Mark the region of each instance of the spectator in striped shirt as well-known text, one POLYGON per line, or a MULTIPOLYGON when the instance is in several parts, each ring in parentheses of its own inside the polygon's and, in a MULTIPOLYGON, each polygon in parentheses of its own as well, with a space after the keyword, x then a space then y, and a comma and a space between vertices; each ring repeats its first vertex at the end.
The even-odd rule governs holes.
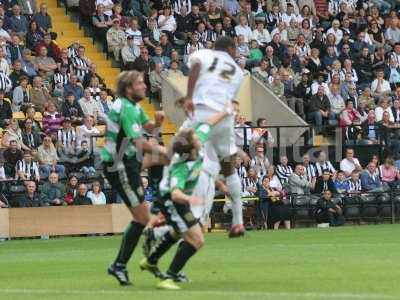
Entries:
POLYGON ((348 181, 348 187, 349 185, 348 193, 351 194, 360 194, 362 191, 362 186, 360 177, 360 173, 358 171, 354 170, 351 175, 351 177, 348 181))
POLYGON ((83 81, 85 75, 89 72, 91 64, 92 64, 90 60, 85 56, 85 49, 83 46, 79 46, 78 51, 78 55, 72 59, 72 67, 80 81, 83 81))
POLYGON ((293 172, 292 166, 288 165, 288 160, 287 156, 281 156, 280 161, 280 162, 277 166, 276 173, 277 171, 277 175, 281 182, 284 187, 288 182, 289 177, 290 177, 293 172))
POLYGON ((75 153, 76 145, 76 132, 74 128, 73 126, 72 128, 72 123, 70 118, 65 118, 62 124, 62 128, 59 129, 57 133, 57 146, 58 154, 62 157, 66 158, 68 160, 69 157, 75 153))
POLYGON ((304 154, 303 157, 303 164, 305 171, 305 175, 307 180, 311 185, 311 189, 312 191, 315 187, 317 176, 317 171, 315 165, 310 161, 310 157, 308 154, 304 154))
POLYGON ((56 106, 52 101, 48 105, 46 110, 43 115, 43 129, 46 135, 52 136, 55 140, 58 130, 61 128, 64 117, 57 111, 56 106))
POLYGON ((251 167, 248 171, 248 176, 243 178, 241 182, 242 188, 242 196, 246 197, 247 196, 255 196, 257 192, 257 188, 258 178, 256 170, 252 168, 251 167))
POLYGON ((321 177, 325 171, 329 172, 330 173, 335 177, 336 173, 336 169, 335 169, 332 164, 328 159, 327 161, 327 156, 325 152, 323 151, 321 151, 318 156, 317 163, 316 161, 315 165, 317 172, 317 177, 321 177))
POLYGON ((36 162, 32 161, 32 155, 30 151, 25 151, 24 155, 22 160, 19 160, 16 164, 15 169, 16 167, 16 180, 20 180, 24 181, 29 180, 33 180, 39 182, 40 180, 39 168, 36 162))

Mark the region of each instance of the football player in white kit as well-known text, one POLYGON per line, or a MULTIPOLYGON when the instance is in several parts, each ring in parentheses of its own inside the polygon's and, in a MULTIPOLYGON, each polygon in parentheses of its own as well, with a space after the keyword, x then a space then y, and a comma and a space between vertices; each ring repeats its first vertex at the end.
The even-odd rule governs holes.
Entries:
MULTIPOLYGON (((189 74, 187 95, 182 102, 185 111, 192 120, 194 124, 205 121, 217 112, 224 111, 229 103, 235 100, 243 79, 243 72, 233 59, 236 55, 236 46, 233 40, 227 37, 221 37, 215 43, 215 50, 206 49, 200 50, 192 54, 189 58, 190 75, 189 74)), ((235 143, 234 126, 234 115, 229 115, 222 121, 213 128, 209 140, 205 146, 206 156, 212 159, 215 153, 215 160, 219 161, 221 172, 225 178, 225 182, 232 202, 232 227, 230 233, 230 237, 236 237, 244 234, 241 194, 241 182, 235 170, 235 163, 237 152, 237 147, 235 143), (207 152, 211 151, 211 155, 207 152)), ((201 181, 199 183, 201 189, 201 181)))

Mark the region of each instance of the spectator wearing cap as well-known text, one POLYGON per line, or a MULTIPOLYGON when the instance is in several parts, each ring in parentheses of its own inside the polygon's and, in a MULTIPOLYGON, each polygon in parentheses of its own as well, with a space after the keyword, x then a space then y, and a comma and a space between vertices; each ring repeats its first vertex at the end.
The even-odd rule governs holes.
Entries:
POLYGON ((135 44, 133 36, 128 36, 127 39, 127 43, 123 48, 122 46, 121 53, 122 59, 124 66, 124 68, 129 70, 133 68, 133 64, 135 61, 140 55, 140 53, 141 49, 135 44))
POLYGON ((5 128, 7 124, 8 121, 12 119, 12 111, 11 106, 9 102, 4 100, 4 91, 1 91, 0 89, 0 128, 5 128))
POLYGON ((42 141, 39 133, 34 131, 33 126, 33 122, 31 119, 27 119, 24 123, 24 128, 22 132, 22 140, 25 145, 31 150, 37 149, 42 143, 42 141))
POLYGON ((107 31, 106 40, 107 38, 108 51, 109 53, 113 53, 113 55, 116 61, 119 61, 120 57, 120 54, 122 49, 126 43, 126 36, 125 32, 121 29, 120 24, 120 20, 118 19, 113 19, 112 22, 112 27, 107 31))
POLYGON ((55 147, 50 136, 45 136, 43 140, 43 144, 38 147, 38 158, 40 166, 39 168, 44 178, 48 178, 51 172, 55 172, 60 175, 65 173, 65 169, 64 165, 58 164, 59 158, 55 147))

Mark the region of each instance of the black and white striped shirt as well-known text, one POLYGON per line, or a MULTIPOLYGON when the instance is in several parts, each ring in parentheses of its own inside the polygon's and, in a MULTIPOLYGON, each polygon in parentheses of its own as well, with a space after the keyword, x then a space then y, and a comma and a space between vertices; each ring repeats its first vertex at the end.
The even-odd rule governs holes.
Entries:
POLYGON ((242 179, 247 177, 247 173, 246 168, 242 165, 238 168, 236 168, 236 171, 240 179, 242 179))
POLYGON ((53 82, 55 86, 59 84, 63 85, 63 86, 69 83, 69 78, 68 74, 56 73, 53 76, 53 82))
POLYGON ((350 180, 348 181, 349 185, 349 189, 348 191, 349 193, 354 192, 361 192, 362 190, 361 178, 356 181, 350 180))
POLYGON ((89 71, 87 70, 78 69, 77 67, 81 67, 88 68, 89 66, 86 60, 77 56, 72 59, 72 65, 75 72, 78 78, 82 81, 84 77, 89 71))
POLYGON ((317 177, 317 171, 315 165, 310 163, 307 165, 308 166, 304 165, 305 173, 307 180, 307 181, 311 183, 314 178, 317 177))
POLYGON ((172 0, 171 3, 171 5, 173 9, 176 14, 180 14, 180 9, 181 11, 182 6, 186 6, 188 12, 190 12, 192 7, 191 0, 172 0))
POLYGON ((318 177, 322 176, 324 171, 328 171, 333 174, 334 173, 336 173, 336 171, 334 167, 333 166, 330 161, 327 161, 323 162, 316 162, 315 166, 317 171, 317 175, 318 177))
POLYGON ((27 180, 36 180, 36 178, 39 178, 39 170, 38 166, 36 162, 32 162, 28 163, 24 160, 19 160, 16 164, 16 173, 17 179, 19 178, 18 174, 21 172, 24 173, 26 181, 27 180))
POLYGON ((8 76, 2 72, 0 72, 0 90, 2 90, 8 92, 11 90, 12 86, 12 82, 8 76))
POLYGON ((73 149, 75 148, 76 138, 76 132, 74 128, 71 128, 71 129, 67 131, 63 128, 61 129, 59 129, 57 135, 57 141, 65 147, 63 148, 73 149))
POLYGON ((74 58, 78 56, 78 52, 76 48, 75 50, 75 48, 71 46, 67 48, 68 50, 68 58, 70 59, 74 58))
POLYGON ((282 184, 287 183, 288 183, 288 179, 291 175, 293 172, 293 171, 292 167, 287 165, 285 166, 281 164, 278 164, 276 170, 277 175, 280 180, 282 184))
POLYGON ((256 188, 257 186, 257 180, 251 179, 253 178, 246 177, 241 180, 242 194, 242 196, 253 196, 256 194, 247 190, 249 189, 247 188, 256 188))

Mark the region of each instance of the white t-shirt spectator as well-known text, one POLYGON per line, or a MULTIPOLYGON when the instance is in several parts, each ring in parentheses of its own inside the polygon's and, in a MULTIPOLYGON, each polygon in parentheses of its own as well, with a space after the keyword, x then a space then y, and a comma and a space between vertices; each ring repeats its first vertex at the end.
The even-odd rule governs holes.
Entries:
POLYGON ((90 129, 87 128, 86 125, 81 125, 77 131, 77 148, 80 148, 81 146, 82 141, 86 141, 88 144, 90 150, 90 146, 93 141, 93 147, 95 146, 96 140, 95 138, 91 138, 91 136, 100 134, 100 131, 95 127, 93 127, 90 129))
MULTIPOLYGON (((381 85, 381 88, 380 93, 384 93, 392 91, 391 90, 390 83, 386 80, 383 79, 383 81, 381 85)), ((371 92, 373 93, 377 93, 377 90, 376 92, 378 85, 378 79, 375 79, 371 84, 371 92)))
POLYGON ((237 25, 236 27, 235 25, 235 31, 237 36, 242 35, 244 36, 244 40, 246 43, 250 42, 250 41, 252 37, 252 33, 253 35, 251 28, 248 26, 237 25))
POLYGON ((388 112, 389 116, 389 120, 392 122, 394 122, 394 117, 392 111, 390 107, 388 107, 385 109, 384 109, 380 106, 379 106, 375 108, 375 117, 377 122, 381 121, 383 117, 383 113, 386 112, 388 112))
POLYGON ((259 30, 255 29, 252 34, 252 39, 256 40, 261 47, 264 44, 268 44, 270 41, 271 43, 271 37, 269 31, 266 29, 264 29, 260 32, 259 30))
POLYGON ((174 32, 176 28, 176 22, 175 18, 171 15, 167 18, 166 16, 162 15, 161 14, 158 18, 159 29, 162 31, 174 32))
POLYGON ((342 39, 343 37, 343 31, 341 29, 337 29, 336 32, 332 27, 330 28, 329 28, 326 34, 327 34, 327 35, 331 33, 336 37, 335 44, 338 45, 342 39))
POLYGON ((346 173, 346 174, 350 174, 352 172, 357 168, 355 167, 360 165, 358 158, 353 158, 353 161, 351 161, 346 158, 344 158, 340 163, 340 170, 346 173))
POLYGON ((132 36, 133 38, 134 44, 138 46, 142 45, 143 42, 142 33, 140 30, 132 30, 131 28, 127 28, 125 32, 127 36, 132 36))
POLYGON ((105 205, 106 203, 106 197, 104 193, 102 192, 96 194, 92 191, 90 191, 87 193, 87 197, 92 200, 91 201, 93 205, 105 205))

